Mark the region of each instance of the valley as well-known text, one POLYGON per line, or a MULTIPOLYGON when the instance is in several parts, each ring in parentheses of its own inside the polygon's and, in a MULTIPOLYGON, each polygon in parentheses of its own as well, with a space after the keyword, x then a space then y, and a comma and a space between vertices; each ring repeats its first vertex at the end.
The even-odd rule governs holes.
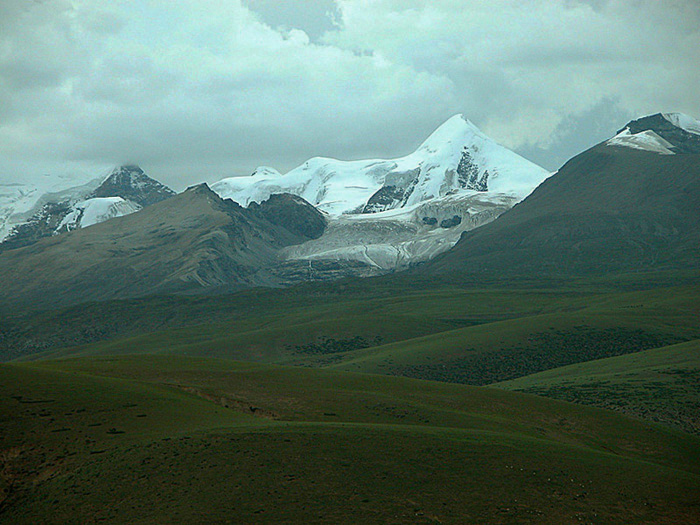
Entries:
POLYGON ((520 158, 504 154, 479 160, 475 152, 497 147, 461 116, 451 119, 412 155, 393 161, 338 161, 318 157, 284 175, 262 168, 253 175, 172 194, 135 167, 116 170, 96 188, 55 203, 63 217, 30 221, 20 247, 6 243, 0 257, 0 519, 9 523, 63 522, 546 523, 691 523, 700 519, 700 359, 700 215, 700 170, 693 124, 678 115, 661 114, 634 120, 614 137, 574 157, 552 175, 536 167, 520 180, 503 157, 522 167, 520 158), (140 207, 127 214, 84 225, 90 199, 127 199, 140 207), (66 221, 72 231, 38 231, 32 225, 66 221), (142 188, 157 189, 155 202, 143 202, 142 188), (471 151, 453 137, 465 135, 479 147, 471 151), (493 187, 494 158, 503 165, 498 184, 493 187), (349 180, 354 183, 345 200, 335 198, 349 180), (432 155, 446 162, 427 169, 432 155))

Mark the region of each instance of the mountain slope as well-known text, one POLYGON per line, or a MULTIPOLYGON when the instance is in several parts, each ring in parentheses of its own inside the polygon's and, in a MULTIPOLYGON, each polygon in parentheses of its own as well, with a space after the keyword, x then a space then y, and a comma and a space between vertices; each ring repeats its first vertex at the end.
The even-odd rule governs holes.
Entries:
POLYGON ((675 138, 663 130, 668 122, 664 117, 646 119, 646 126, 638 127, 641 119, 630 124, 627 129, 635 129, 637 133, 652 132, 667 141, 674 154, 639 149, 635 147, 608 141, 573 158, 522 202, 490 224, 464 234, 452 251, 425 265, 424 273, 556 275, 566 276, 578 273, 601 272, 611 270, 630 271, 660 268, 677 268, 700 269, 700 154, 689 152, 695 139, 684 140, 690 133, 680 130, 675 138))
POLYGON ((401 269, 429 259, 449 249, 463 232, 489 222, 521 200, 549 175, 546 171, 492 141, 462 115, 457 115, 440 126, 414 153, 398 159, 345 161, 316 157, 283 176, 271 168, 259 168, 252 176, 225 179, 211 186, 214 191, 245 206, 281 192, 299 195, 329 215, 329 227, 321 238, 283 251, 284 264, 279 267, 278 274, 290 283, 302 280, 375 275, 401 269))
POLYGON ((14 223, 0 239, 0 251, 26 246, 42 238, 84 227, 135 212, 146 206, 156 203, 175 195, 173 190, 146 175, 140 167, 131 165, 116 167, 102 180, 97 179, 88 184, 71 188, 55 193, 47 193, 38 198, 37 202, 23 215, 11 217, 14 223))
POLYGON ((0 291, 0 300, 22 302, 34 300, 39 304, 61 304, 118 297, 127 297, 167 291, 180 291, 225 285, 276 284, 265 271, 266 266, 275 260, 277 252, 282 247, 309 239, 292 221, 277 225, 269 221, 284 208, 298 207, 294 215, 297 224, 316 224, 316 233, 325 226, 324 219, 317 210, 295 197, 283 196, 269 204, 262 203, 258 212, 244 209, 231 201, 224 201, 202 184, 164 201, 148 206, 139 212, 62 235, 44 239, 33 245, 0 254, 0 281, 7 283, 0 291))

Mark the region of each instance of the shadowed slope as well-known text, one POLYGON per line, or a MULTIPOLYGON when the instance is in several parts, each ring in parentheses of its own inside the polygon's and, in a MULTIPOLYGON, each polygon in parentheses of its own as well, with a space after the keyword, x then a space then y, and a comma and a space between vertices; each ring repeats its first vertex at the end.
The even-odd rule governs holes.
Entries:
POLYGON ((631 271, 658 268, 700 269, 700 154, 665 155, 619 147, 599 145, 573 158, 521 203, 491 223, 465 234, 451 251, 424 266, 421 271, 427 274, 538 275, 567 276, 584 273, 601 273, 614 270, 631 271))
MULTIPOLYGON (((148 207, 137 213, 115 219, 63 235, 42 240, 34 245, 0 254, 0 300, 17 304, 33 302, 33 306, 50 306, 95 300, 137 296, 168 291, 184 291, 227 285, 276 284, 265 271, 265 266, 275 259, 278 249, 308 239, 297 229, 290 230, 281 222, 275 225, 270 221, 280 206, 279 202, 272 203, 270 213, 264 216, 265 202, 255 214, 230 201, 224 201, 203 184, 192 188, 181 194, 148 207)), ((315 231, 323 227, 323 219, 313 207, 293 201, 286 206, 299 208, 294 215, 297 220, 316 221, 315 231)))

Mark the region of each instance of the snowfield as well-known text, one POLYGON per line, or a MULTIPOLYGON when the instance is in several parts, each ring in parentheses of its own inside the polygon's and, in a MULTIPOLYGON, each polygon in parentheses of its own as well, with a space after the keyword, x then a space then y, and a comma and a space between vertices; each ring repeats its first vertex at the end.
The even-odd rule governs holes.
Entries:
POLYGON ((670 149, 672 145, 653 131, 649 130, 634 134, 630 132, 629 128, 625 128, 624 130, 605 143, 609 146, 619 146, 654 152, 661 154, 671 155, 675 154, 670 149))
POLYGON ((662 116, 672 124, 677 127, 694 134, 700 135, 700 121, 685 114, 676 112, 677 113, 663 113, 662 116))
POLYGON ((109 219, 134 213, 142 208, 137 204, 119 197, 105 197, 103 198, 94 198, 82 201, 75 204, 72 211, 63 219, 58 230, 70 230, 87 227, 105 221, 109 219))

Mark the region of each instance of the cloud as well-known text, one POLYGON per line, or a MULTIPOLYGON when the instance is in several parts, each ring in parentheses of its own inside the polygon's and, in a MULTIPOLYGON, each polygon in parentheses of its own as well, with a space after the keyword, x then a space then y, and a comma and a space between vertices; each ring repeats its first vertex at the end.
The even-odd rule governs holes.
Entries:
POLYGON ((326 34, 327 41, 344 49, 364 48, 381 54, 393 63, 408 64, 417 70, 447 76, 455 83, 455 91, 464 99, 465 111, 489 132, 513 148, 537 145, 548 147, 556 142, 566 123, 572 116, 583 115, 606 100, 614 99, 629 116, 666 109, 678 109, 698 114, 700 101, 690 94, 698 80, 697 50, 700 46, 700 8, 698 2, 642 1, 599 1, 595 2, 538 0, 527 2, 500 0, 462 2, 451 0, 418 2, 338 0, 343 23, 342 31, 326 34))
MULTIPOLYGON (((63 1, 37 2, 5 0, 0 9, 0 177, 54 169, 88 170, 129 160, 139 162, 155 176, 179 188, 204 180, 249 173, 260 163, 287 170, 314 154, 348 158, 406 155, 442 121, 461 111, 492 137, 553 167, 579 149, 586 138, 598 140, 601 128, 584 122, 625 118, 662 110, 679 110, 699 116, 697 51, 700 47, 700 10, 695 2, 653 1, 476 1, 320 0, 284 5, 282 10, 263 0, 234 1, 134 2, 63 1)), ((610 122, 612 132, 624 122, 610 122)))

